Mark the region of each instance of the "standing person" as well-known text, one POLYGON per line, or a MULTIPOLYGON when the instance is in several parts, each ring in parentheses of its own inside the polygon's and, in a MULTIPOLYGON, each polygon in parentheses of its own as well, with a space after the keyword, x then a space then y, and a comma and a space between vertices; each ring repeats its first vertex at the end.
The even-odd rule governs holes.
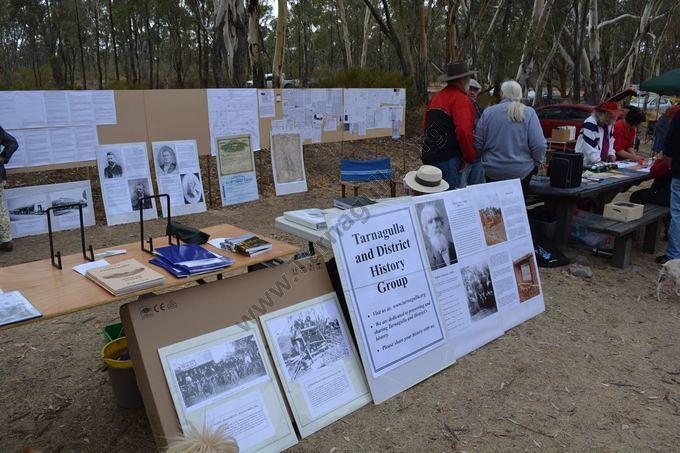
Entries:
POLYGON ((423 143, 421 159, 424 164, 436 166, 441 169, 443 178, 449 185, 450 189, 460 187, 461 175, 474 160, 474 150, 472 142, 475 108, 467 93, 467 86, 471 76, 477 72, 470 70, 464 61, 446 64, 445 73, 438 80, 442 82, 447 82, 447 86, 434 95, 425 112, 423 123, 423 143))
POLYGON ((605 102, 596 106, 592 114, 587 118, 584 121, 575 146, 575 151, 584 155, 584 165, 589 167, 598 162, 611 162, 615 160, 614 137, 613 125, 622 111, 618 110, 616 102, 605 102))
POLYGON ((668 234, 668 245, 665 255, 658 257, 656 261, 661 264, 669 260, 680 258, 680 114, 676 114, 670 124, 665 140, 663 150, 663 154, 669 158, 672 178, 670 203, 671 213, 671 222, 668 234))
POLYGON ((13 154, 18 148, 18 144, 15 138, 0 127, 0 214, 0 251, 12 251, 13 247, 12 240, 9 214, 4 204, 4 189, 7 177, 5 168, 5 164, 8 164, 13 154))
POLYGON ((522 96, 522 87, 516 82, 511 80, 504 82, 501 86, 501 102, 485 109, 475 130, 474 139, 475 150, 481 154, 487 182, 513 179, 517 178, 521 180, 523 190, 526 197, 530 180, 544 160, 547 146, 538 117, 534 109, 525 105, 521 102, 522 96))
POLYGON ((617 121, 614 126, 614 146, 617 160, 631 160, 636 161, 644 158, 635 152, 635 138, 638 126, 646 120, 646 116, 641 110, 631 106, 625 116, 617 121))
MULTIPOLYGON (((481 162, 481 156, 475 149, 475 157, 474 161, 461 175, 461 182, 458 188, 463 188, 468 185, 483 184, 485 180, 484 168, 481 162)), ((479 120, 483 112, 483 109, 477 101, 478 96, 481 91, 481 86, 474 78, 469 80, 468 95, 473 104, 475 110, 474 127, 476 128, 479 120)))

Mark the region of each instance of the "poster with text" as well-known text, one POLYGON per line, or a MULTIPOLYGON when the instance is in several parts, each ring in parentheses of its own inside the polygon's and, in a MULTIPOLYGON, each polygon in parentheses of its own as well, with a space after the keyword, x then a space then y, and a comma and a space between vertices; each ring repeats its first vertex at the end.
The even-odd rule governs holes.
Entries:
POLYGON ((79 228, 80 224, 80 215, 78 205, 82 206, 84 226, 91 226, 95 224, 95 220, 90 180, 65 183, 5 189, 4 194, 4 202, 9 215, 12 236, 16 238, 33 235, 48 233, 47 214, 48 208, 53 208, 50 212, 53 231, 58 231, 79 228))
POLYGON ((374 402, 379 403, 412 386, 454 362, 455 358, 446 338, 446 328, 432 280, 430 268, 414 209, 406 202, 402 204, 380 205, 327 214, 327 221, 344 293, 374 402))
POLYGON ((302 140, 300 133, 288 132, 290 133, 271 133, 271 157, 276 195, 283 195, 307 191, 307 186, 305 169, 304 164, 302 140))
POLYGON ((216 155, 218 151, 216 144, 217 137, 240 135, 249 135, 251 148, 254 152, 260 149, 258 103, 257 89, 241 88, 212 88, 207 90, 208 113, 212 155, 216 155))
POLYGON ((165 376, 182 429, 186 434, 192 425, 200 432, 205 425, 213 429, 219 426, 226 426, 227 434, 236 439, 240 452, 278 452, 298 443, 258 327, 255 322, 251 321, 222 329, 160 348, 158 352, 165 376))
POLYGON ((215 138, 215 146, 217 150, 217 169, 219 181, 222 206, 242 203, 257 200, 259 197, 251 139, 250 135, 234 135, 215 138))
POLYGON ((144 219, 157 219, 157 213, 154 200, 143 198, 154 194, 150 173, 146 143, 113 144, 98 147, 97 160, 102 194, 108 225, 113 225, 140 221, 140 212, 143 208, 144 219))
POLYGON ((273 355, 276 368, 301 436, 305 437, 372 401, 360 361, 351 339, 335 293, 329 293, 260 317, 265 335, 273 355))
MULTIPOLYGON (((202 181, 196 143, 195 140, 152 142, 155 172, 159 193, 170 195, 171 215, 176 216, 196 213, 206 211, 206 203, 202 181)), ((167 216, 166 203, 161 202, 162 216, 167 216)))

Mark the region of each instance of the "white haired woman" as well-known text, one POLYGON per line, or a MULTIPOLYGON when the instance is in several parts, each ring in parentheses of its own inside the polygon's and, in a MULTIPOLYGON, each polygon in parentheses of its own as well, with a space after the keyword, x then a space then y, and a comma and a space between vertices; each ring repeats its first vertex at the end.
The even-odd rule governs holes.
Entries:
POLYGON ((544 160, 547 144, 542 132, 539 120, 534 109, 521 103, 522 93, 521 85, 514 81, 506 81, 501 86, 501 93, 502 99, 500 103, 485 109, 474 132, 474 145, 476 153, 481 154, 487 182, 491 182, 519 178, 522 183, 523 190, 526 196, 530 180, 544 160))

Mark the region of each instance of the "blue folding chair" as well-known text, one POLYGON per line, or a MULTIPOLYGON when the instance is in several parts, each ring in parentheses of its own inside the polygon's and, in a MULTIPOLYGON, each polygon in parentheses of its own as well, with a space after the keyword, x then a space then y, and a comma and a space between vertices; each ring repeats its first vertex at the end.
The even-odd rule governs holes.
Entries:
POLYGON ((389 157, 370 160, 351 160, 345 159, 341 160, 341 175, 340 179, 341 185, 342 197, 346 197, 346 187, 352 187, 354 196, 358 196, 359 188, 362 183, 378 181, 389 181, 391 197, 396 197, 396 183, 392 178, 391 161, 389 157))

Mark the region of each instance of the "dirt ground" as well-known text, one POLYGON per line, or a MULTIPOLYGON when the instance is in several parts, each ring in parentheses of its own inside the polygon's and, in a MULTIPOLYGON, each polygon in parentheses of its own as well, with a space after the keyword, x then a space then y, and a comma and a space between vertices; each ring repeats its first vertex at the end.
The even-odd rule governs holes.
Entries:
MULTIPOLYGON (((615 269, 603 258, 587 256, 594 273, 592 280, 571 276, 566 268, 540 269, 547 311, 430 378, 380 405, 370 404, 303 440, 290 451, 557 451, 680 451, 680 298, 667 295, 658 303, 654 294, 659 266, 635 244, 632 265, 626 270, 615 269)), ((41 451, 136 452, 154 451, 155 446, 144 410, 118 409, 99 355, 103 345, 102 326, 118 320, 118 305, 114 304, 0 332, 0 451, 14 452, 30 446, 41 451)), ((274 196, 268 155, 263 154, 260 185, 262 196, 258 202, 218 209, 182 219, 198 228, 225 222, 304 246, 303 242, 274 229, 273 220, 285 210, 306 207, 327 207, 339 193, 338 162, 341 156, 371 157, 375 152, 392 155, 394 167, 402 169, 402 155, 408 154, 407 169, 417 167, 417 144, 379 140, 366 143, 309 147, 304 153, 310 192, 282 197, 274 196)), ((87 229, 87 238, 96 248, 135 241, 138 237, 138 224, 105 227, 101 202, 95 198, 99 225, 87 229)), ((0 267, 49 257, 46 235, 16 240, 14 253, 0 255, 0 267)), ((57 245, 65 254, 78 252, 79 236, 77 231, 57 233, 57 245)), ((75 171, 24 179, 28 183, 84 178, 75 171)), ((162 220, 150 222, 153 234, 161 234, 162 220)))

